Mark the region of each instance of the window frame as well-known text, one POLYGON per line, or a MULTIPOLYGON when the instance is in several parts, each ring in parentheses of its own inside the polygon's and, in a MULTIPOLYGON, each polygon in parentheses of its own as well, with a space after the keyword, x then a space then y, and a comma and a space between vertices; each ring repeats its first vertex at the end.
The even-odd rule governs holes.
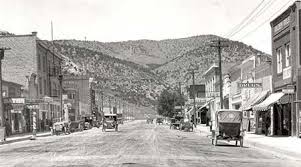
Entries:
POLYGON ((285 67, 287 67, 291 66, 291 61, 292 63, 291 58, 291 47, 289 42, 285 44, 285 67), (287 48, 288 45, 288 50, 287 48))
POLYGON ((276 49, 276 60, 277 70, 277 74, 281 74, 283 72, 282 61, 282 47, 280 47, 276 49))

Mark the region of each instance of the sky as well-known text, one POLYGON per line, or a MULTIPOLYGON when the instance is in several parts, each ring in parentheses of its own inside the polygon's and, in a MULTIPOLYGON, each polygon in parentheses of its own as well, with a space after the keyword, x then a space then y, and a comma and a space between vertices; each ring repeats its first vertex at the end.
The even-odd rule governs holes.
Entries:
POLYGON ((262 14, 252 20, 239 32, 233 36, 229 36, 231 40, 241 41, 255 48, 270 54, 271 52, 271 34, 270 21, 285 10, 285 9, 295 1, 292 0, 0 0, 0 30, 10 32, 16 34, 28 34, 34 31, 38 31, 38 37, 47 40, 51 40, 51 21, 53 22, 54 40, 63 39, 92 40, 104 42, 121 41, 144 39, 158 40, 165 39, 181 38, 198 35, 207 34, 213 34, 226 37, 227 34, 256 8, 260 3, 267 6, 262 10, 262 14))

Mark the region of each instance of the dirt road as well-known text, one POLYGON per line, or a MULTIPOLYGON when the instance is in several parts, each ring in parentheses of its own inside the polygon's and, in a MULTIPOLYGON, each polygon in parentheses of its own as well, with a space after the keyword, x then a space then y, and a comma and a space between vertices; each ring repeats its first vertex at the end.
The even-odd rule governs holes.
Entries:
POLYGON ((212 146, 208 138, 193 132, 183 132, 175 130, 170 130, 167 125, 162 125, 146 124, 145 121, 135 121, 120 126, 120 132, 104 132, 100 129, 93 129, 64 136, 54 136, 46 137, 33 141, 26 141, 8 144, 0 146, 0 166, 35 166, 39 167, 48 166, 80 166, 84 167, 93 166, 110 166, 114 167, 123 166, 139 167, 144 166, 148 167, 153 166, 177 166, 181 167, 190 166, 204 166, 208 167, 213 166, 244 166, 263 166, 267 167, 271 166, 301 166, 301 161, 280 158, 276 156, 250 148, 243 148, 226 145, 212 146))

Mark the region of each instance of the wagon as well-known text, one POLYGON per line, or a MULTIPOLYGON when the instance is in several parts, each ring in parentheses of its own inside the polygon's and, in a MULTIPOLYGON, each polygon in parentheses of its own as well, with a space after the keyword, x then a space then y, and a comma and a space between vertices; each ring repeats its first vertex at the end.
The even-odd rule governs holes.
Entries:
POLYGON ((221 109, 223 110, 218 110, 215 115, 215 121, 214 130, 212 130, 212 143, 213 145, 217 145, 218 140, 225 140, 229 142, 231 141, 235 141, 237 146, 239 140, 240 144, 240 147, 243 147, 243 137, 244 131, 242 128, 242 112, 243 111, 239 110, 221 109))

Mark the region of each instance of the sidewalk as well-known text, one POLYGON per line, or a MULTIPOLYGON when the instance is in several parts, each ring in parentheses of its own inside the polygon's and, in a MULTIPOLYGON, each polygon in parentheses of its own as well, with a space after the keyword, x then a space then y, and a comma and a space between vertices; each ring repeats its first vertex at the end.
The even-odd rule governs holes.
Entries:
MULTIPOLYGON (((273 136, 269 137, 267 136, 254 134, 250 133, 246 133, 244 137, 244 146, 246 147, 250 147, 273 153, 274 155, 278 155, 282 157, 284 157, 296 159, 301 159, 301 138, 291 137, 277 136, 273 136)), ((202 136, 212 137, 211 136, 210 128, 209 126, 201 125, 197 125, 196 132, 202 136)))
MULTIPOLYGON (((32 136, 32 133, 26 133, 24 134, 18 134, 10 136, 6 138, 6 141, 0 141, 0 145, 5 144, 21 141, 28 140, 30 140, 32 136)), ((51 132, 50 131, 48 132, 38 132, 36 135, 37 138, 42 137, 51 136, 51 132)))

